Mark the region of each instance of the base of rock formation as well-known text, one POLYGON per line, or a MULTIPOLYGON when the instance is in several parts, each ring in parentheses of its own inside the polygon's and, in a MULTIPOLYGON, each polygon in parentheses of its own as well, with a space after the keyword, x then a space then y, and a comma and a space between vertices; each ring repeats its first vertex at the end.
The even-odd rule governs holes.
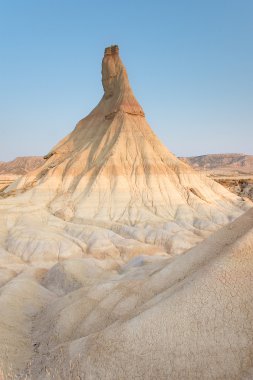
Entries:
POLYGON ((253 297, 252 293, 253 279, 253 211, 249 210, 245 215, 215 233, 203 242, 183 255, 171 257, 141 255, 125 264, 120 260, 99 260, 93 257, 71 258, 54 264, 46 261, 30 265, 2 249, 0 253, 1 274, 0 303, 0 353, 3 378, 7 380, 7 373, 34 380, 55 379, 127 379, 169 379, 173 380, 190 379, 224 379, 235 380, 252 378, 253 358, 253 297))

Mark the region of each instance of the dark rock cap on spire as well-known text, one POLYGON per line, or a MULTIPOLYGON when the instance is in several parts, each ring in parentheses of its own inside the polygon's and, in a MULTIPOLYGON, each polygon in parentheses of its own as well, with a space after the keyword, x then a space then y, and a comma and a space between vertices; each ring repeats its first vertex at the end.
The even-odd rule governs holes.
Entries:
POLYGON ((110 46, 105 48, 105 50, 104 55, 108 55, 117 54, 119 53, 119 49, 118 45, 112 45, 110 46))

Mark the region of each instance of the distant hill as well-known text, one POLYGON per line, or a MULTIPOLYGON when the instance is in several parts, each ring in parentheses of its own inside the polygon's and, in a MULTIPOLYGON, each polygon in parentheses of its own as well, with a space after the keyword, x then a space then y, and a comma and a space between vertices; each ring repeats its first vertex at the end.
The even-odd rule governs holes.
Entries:
POLYGON ((240 196, 249 198, 253 200, 253 155, 238 154, 232 153, 234 154, 212 154, 200 156, 188 157, 181 157, 182 160, 192 166, 196 170, 203 171, 210 177, 211 177, 231 191, 240 196))
POLYGON ((7 162, 0 162, 0 192, 13 182, 20 176, 26 174, 31 171, 41 166, 42 166, 45 161, 42 156, 27 156, 23 157, 18 157, 11 161, 7 162))
POLYGON ((23 157, 18 157, 11 161, 7 162, 0 162, 0 174, 8 174, 19 175, 23 175, 41 166, 46 161, 40 156, 27 156, 23 157))
POLYGON ((243 174, 248 174, 253 175, 253 155, 248 155, 242 154, 232 153, 230 154, 210 154, 201 156, 187 157, 181 157, 181 159, 191 165, 195 169, 208 171, 213 173, 211 174, 219 174, 223 175, 236 174, 238 175, 243 174))

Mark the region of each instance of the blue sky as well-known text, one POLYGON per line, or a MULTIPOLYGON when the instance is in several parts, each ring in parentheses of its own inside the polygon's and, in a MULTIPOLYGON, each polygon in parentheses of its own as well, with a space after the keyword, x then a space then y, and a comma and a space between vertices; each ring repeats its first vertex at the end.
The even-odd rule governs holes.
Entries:
POLYGON ((195 155, 224 152, 243 152, 253 155, 253 0, 158 0, 154 1, 84 0, 0 0, 0 160, 8 160, 17 156, 46 154, 54 144, 72 130, 77 122, 94 108, 102 96, 101 75, 101 61, 106 45, 119 44, 121 57, 127 68, 132 87, 137 98, 143 107, 151 127, 171 151, 178 155, 195 155))

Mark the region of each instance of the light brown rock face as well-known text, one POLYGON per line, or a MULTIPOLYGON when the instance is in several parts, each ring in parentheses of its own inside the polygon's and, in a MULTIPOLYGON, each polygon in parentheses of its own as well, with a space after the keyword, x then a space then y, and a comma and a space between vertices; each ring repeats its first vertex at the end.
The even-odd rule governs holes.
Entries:
POLYGON ((109 119, 115 116, 116 113, 121 111, 128 114, 135 115, 139 115, 144 116, 144 112, 134 96, 130 86, 126 70, 119 56, 119 48, 116 46, 111 46, 113 47, 106 48, 102 64, 102 82, 104 90, 104 98, 103 96, 104 104, 105 118, 109 119))

